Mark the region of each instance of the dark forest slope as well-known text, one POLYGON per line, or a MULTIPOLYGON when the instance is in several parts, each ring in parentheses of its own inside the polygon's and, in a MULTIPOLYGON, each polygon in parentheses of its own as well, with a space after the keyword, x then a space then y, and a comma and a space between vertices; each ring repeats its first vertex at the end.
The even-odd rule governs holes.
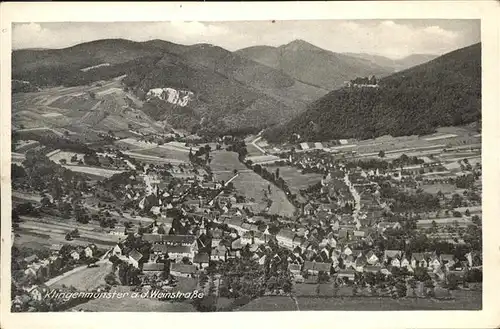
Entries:
POLYGON ((481 44, 476 44, 446 54, 429 62, 389 76, 381 80, 378 88, 345 88, 333 91, 311 104, 306 111, 286 124, 267 131, 265 135, 270 141, 282 141, 287 139, 296 132, 305 140, 325 140, 339 138, 353 138, 366 139, 388 134, 395 136, 431 133, 436 127, 466 124, 481 119, 481 44))

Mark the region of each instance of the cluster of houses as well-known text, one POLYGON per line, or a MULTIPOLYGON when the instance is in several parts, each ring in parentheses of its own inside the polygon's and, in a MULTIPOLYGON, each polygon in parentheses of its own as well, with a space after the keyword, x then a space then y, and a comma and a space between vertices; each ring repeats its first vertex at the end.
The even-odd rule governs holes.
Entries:
POLYGON ((349 81, 345 81, 345 86, 349 88, 355 87, 359 88, 364 87, 378 88, 378 82, 376 78, 373 75, 369 77, 358 77, 354 79, 349 81))
POLYGON ((12 304, 14 309, 20 307, 30 301, 40 302, 48 289, 43 283, 67 270, 68 259, 74 260, 73 264, 77 265, 85 259, 91 259, 97 254, 97 248, 93 243, 86 246, 67 246, 64 256, 61 252, 63 246, 59 244, 54 244, 50 246, 51 254, 46 258, 40 258, 34 254, 24 258, 22 262, 24 269, 21 279, 14 280, 14 283, 19 290, 23 292, 15 295, 12 304))
POLYGON ((410 255, 398 250, 386 250, 382 253, 371 250, 367 251, 352 249, 347 246, 343 248, 331 248, 325 247, 319 252, 308 250, 304 251, 298 247, 294 249, 294 258, 288 267, 293 274, 295 282, 317 283, 319 272, 323 272, 327 274, 332 274, 338 279, 354 281, 357 274, 370 273, 380 273, 386 276, 392 275, 395 268, 407 270, 410 275, 418 268, 425 269, 431 278, 443 281, 446 274, 453 273, 463 278, 467 270, 481 266, 481 255, 475 252, 468 253, 465 259, 461 260, 450 254, 443 254, 439 255, 434 252, 414 253, 410 255))
MULTIPOLYGON (((62 246, 63 245, 55 244, 50 247, 51 254, 48 258, 40 259, 34 254, 24 259, 26 266, 24 273, 26 277, 36 279, 43 281, 57 274, 64 265, 64 257, 60 253, 62 246)), ((68 252, 68 256, 75 261, 77 261, 81 259, 92 258, 98 248, 93 243, 85 247, 79 246, 72 247, 71 251, 68 252)))

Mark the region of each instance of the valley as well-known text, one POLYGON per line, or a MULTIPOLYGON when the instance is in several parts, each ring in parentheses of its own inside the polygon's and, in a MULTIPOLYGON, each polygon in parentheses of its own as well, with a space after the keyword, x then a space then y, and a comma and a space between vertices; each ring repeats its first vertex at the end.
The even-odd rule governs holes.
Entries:
POLYGON ((11 156, 13 312, 62 311, 216 311, 480 309, 482 289, 482 203, 480 43, 439 56, 415 54, 396 61, 362 53, 332 52, 299 39, 279 46, 254 46, 233 51, 208 43, 182 45, 160 40, 141 42, 118 39, 97 40, 62 49, 13 51, 12 138, 11 156), (117 301, 101 298, 79 298, 71 302, 39 297, 54 287, 64 292, 123 293, 127 297, 117 301), (178 293, 203 292, 191 298, 158 298, 147 295, 153 291, 178 293), (145 299, 128 298, 135 293, 144 293, 145 299))

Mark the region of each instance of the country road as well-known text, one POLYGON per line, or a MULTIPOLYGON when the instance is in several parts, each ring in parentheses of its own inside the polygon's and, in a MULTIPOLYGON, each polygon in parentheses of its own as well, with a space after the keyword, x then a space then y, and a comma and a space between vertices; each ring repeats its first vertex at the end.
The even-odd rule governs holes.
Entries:
MULTIPOLYGON (((47 286, 51 286, 55 284, 61 280, 82 270, 88 268, 88 266, 86 265, 82 265, 60 275, 50 279, 44 283, 47 286)), ((108 256, 111 251, 112 250, 109 250, 95 263, 100 265, 109 262, 108 257, 108 256)))
POLYGON ((346 173, 344 177, 345 184, 349 187, 351 193, 355 201, 355 208, 353 213, 353 217, 356 222, 356 225, 358 228, 362 226, 361 225, 359 218, 359 214, 361 209, 361 198, 359 193, 358 193, 353 185, 349 179, 349 176, 347 172, 346 173))
POLYGON ((251 143, 251 144, 261 152, 264 154, 266 154, 266 151, 256 144, 256 142, 260 140, 262 137, 260 136, 262 132, 261 130, 257 136, 251 143))

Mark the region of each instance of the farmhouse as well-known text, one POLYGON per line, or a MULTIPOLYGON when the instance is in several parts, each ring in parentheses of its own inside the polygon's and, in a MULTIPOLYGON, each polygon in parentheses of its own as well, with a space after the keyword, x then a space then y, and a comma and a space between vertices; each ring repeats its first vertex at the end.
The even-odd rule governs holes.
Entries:
POLYGON ((133 265, 136 269, 137 268, 139 267, 139 263, 140 259, 144 256, 141 253, 134 249, 129 253, 128 258, 129 263, 133 265))

